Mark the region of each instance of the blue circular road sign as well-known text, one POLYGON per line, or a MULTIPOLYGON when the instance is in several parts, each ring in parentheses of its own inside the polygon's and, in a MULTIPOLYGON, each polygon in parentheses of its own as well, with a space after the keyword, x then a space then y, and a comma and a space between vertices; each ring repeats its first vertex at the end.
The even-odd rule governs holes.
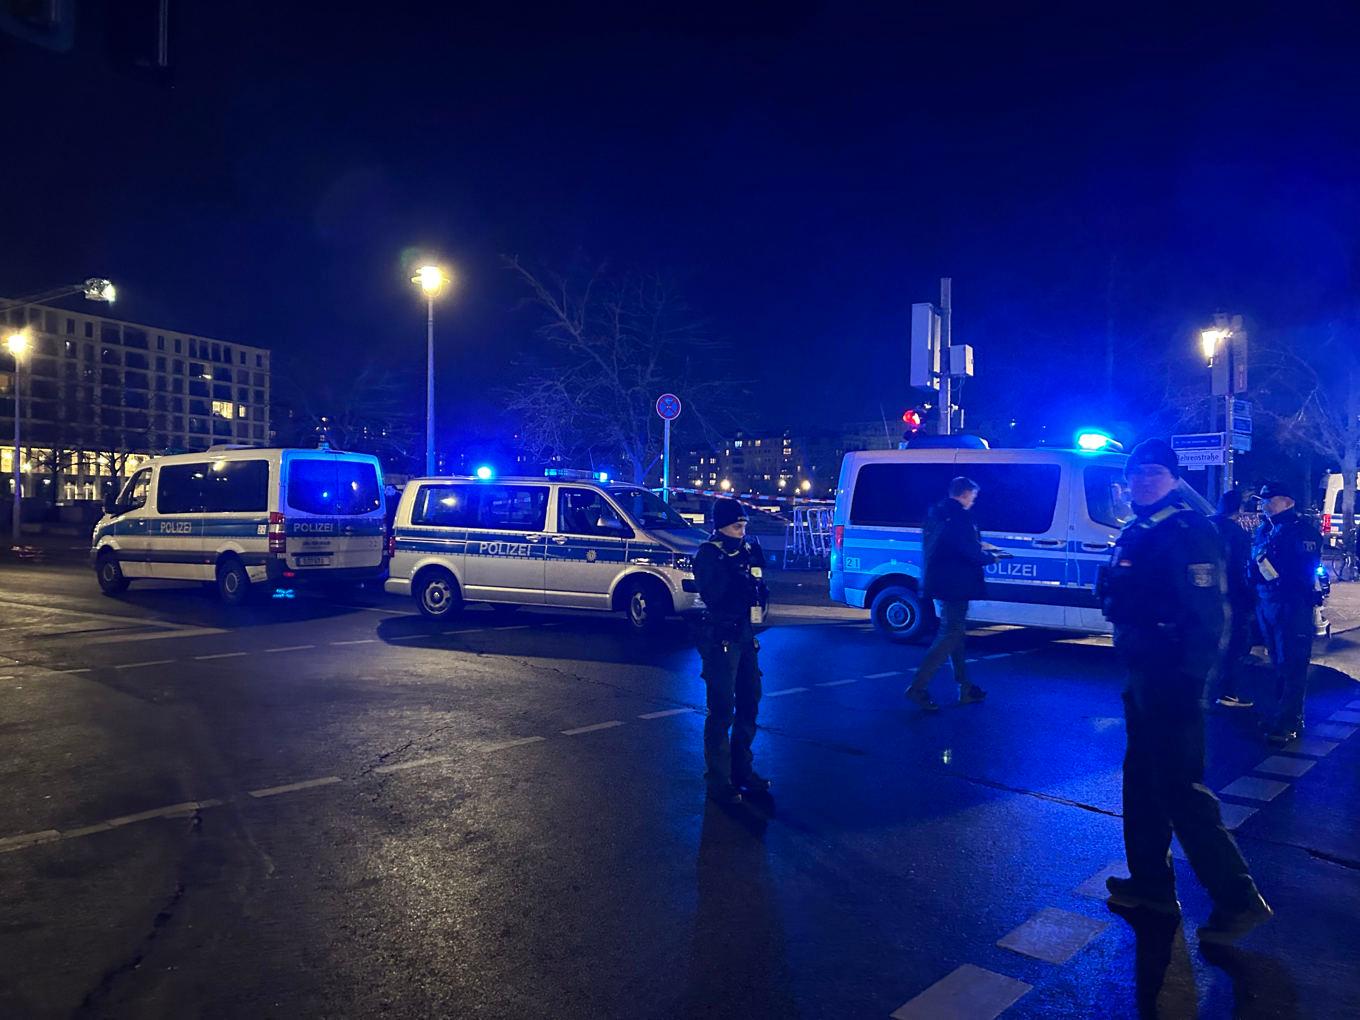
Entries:
POLYGON ((672 421, 676 419, 681 415, 682 404, 678 396, 669 392, 659 397, 656 404, 657 413, 663 420, 672 421))

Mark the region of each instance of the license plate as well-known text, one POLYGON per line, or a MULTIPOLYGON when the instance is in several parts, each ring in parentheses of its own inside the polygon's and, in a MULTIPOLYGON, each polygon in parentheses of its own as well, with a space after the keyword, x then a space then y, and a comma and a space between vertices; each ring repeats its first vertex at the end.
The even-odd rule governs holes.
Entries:
POLYGON ((324 566, 329 564, 330 560, 330 556, 318 555, 312 555, 308 556, 299 556, 295 557, 295 561, 298 566, 324 566))

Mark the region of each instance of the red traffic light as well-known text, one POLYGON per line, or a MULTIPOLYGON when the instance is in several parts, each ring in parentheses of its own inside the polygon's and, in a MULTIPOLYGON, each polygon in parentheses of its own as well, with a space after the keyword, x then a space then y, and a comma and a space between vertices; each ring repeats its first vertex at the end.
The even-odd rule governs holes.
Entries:
POLYGON ((920 428, 923 420, 920 411, 916 409, 906 409, 902 415, 902 420, 912 431, 920 428))

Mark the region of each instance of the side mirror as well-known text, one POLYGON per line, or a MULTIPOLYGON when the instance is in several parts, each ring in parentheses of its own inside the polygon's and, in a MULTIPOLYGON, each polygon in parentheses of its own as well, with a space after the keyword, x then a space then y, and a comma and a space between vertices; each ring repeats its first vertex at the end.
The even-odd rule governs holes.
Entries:
POLYGON ((119 512, 118 495, 116 492, 109 492, 105 497, 103 504, 103 509, 106 515, 114 515, 119 512))

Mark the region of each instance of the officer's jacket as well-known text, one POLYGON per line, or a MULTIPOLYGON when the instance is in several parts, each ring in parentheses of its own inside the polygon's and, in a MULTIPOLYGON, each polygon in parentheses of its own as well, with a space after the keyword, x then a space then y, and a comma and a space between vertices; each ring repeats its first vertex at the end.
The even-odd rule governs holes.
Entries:
POLYGON ((734 549, 729 549, 722 536, 716 533, 701 545, 694 558, 695 579, 708 614, 714 621, 749 623, 751 607, 759 600, 759 582, 751 569, 764 567, 764 555, 758 544, 744 540, 734 549))
POLYGON ((954 601, 975 600, 985 598, 984 567, 994 561, 994 557, 982 549, 979 534, 971 512, 950 496, 931 507, 923 530, 924 574, 924 592, 927 598, 954 601))
POLYGON ((1300 605, 1312 605, 1316 603, 1317 570, 1320 558, 1321 538, 1319 531, 1294 507, 1263 520, 1253 540, 1251 571, 1260 598, 1267 601, 1300 605))
POLYGON ((1115 647, 1131 666, 1131 691, 1137 697, 1185 706, 1200 701, 1204 683, 1216 664, 1226 624, 1226 588, 1220 537, 1210 521, 1174 493, 1148 508, 1134 507, 1136 516, 1122 531, 1100 586, 1104 614, 1114 625, 1115 647))

